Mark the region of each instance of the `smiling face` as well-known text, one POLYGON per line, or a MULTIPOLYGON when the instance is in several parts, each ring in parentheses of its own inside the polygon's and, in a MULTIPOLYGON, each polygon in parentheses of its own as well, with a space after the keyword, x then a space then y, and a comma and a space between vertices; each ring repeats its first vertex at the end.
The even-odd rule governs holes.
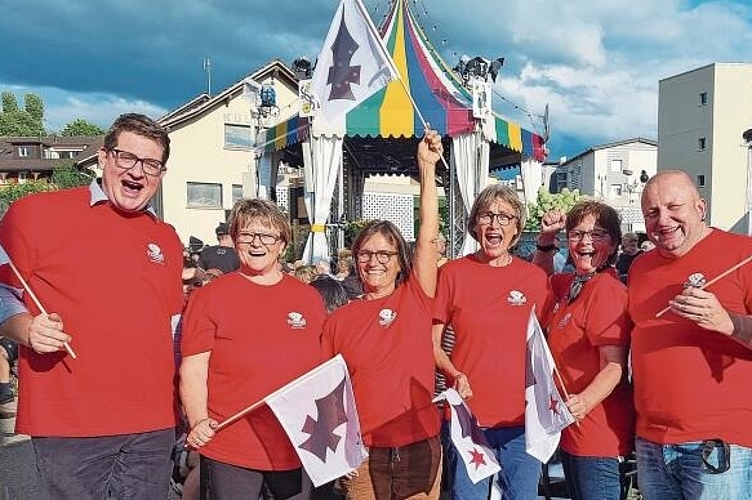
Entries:
POLYGON ((256 276, 265 276, 274 275, 279 272, 278 262, 285 249, 285 243, 281 237, 280 232, 260 219, 250 221, 235 233, 235 247, 242 266, 241 271, 256 276))
POLYGON ((667 171, 654 176, 646 186, 642 195, 642 209, 645 221, 647 235, 661 254, 667 257, 678 257, 687 253, 709 230, 704 221, 706 213, 706 202, 699 195, 690 178, 681 172, 667 171))
POLYGON ((588 214, 577 224, 573 228, 569 229, 567 234, 569 254, 578 274, 589 274, 595 272, 606 264, 610 257, 616 250, 617 243, 606 229, 597 223, 595 214, 588 214))
POLYGON ((393 292, 396 287, 397 276, 402 269, 400 265, 397 248, 383 234, 376 232, 366 239, 359 247, 355 256, 359 273, 366 293, 378 297, 386 296, 393 292))
MULTIPOLYGON (((118 158, 114 151, 103 148, 99 152, 99 164, 103 167, 102 188, 110 202, 117 209, 124 212, 135 212, 144 209, 156 193, 165 172, 161 172, 155 176, 145 174, 142 163, 138 162, 131 168, 121 168, 118 164, 118 158)), ((162 161, 164 153, 163 147, 155 140, 130 132, 124 131, 119 134, 116 149, 129 153, 143 159, 150 159, 162 161)))
POLYGON ((480 245, 480 255, 485 262, 491 263, 505 259, 508 254, 511 244, 515 241, 519 232, 516 219, 516 211, 512 204, 500 198, 495 198, 486 208, 478 210, 474 226, 474 232, 480 245), (487 221, 480 220, 489 216, 491 220, 487 221), (502 218, 508 225, 502 225, 502 218))

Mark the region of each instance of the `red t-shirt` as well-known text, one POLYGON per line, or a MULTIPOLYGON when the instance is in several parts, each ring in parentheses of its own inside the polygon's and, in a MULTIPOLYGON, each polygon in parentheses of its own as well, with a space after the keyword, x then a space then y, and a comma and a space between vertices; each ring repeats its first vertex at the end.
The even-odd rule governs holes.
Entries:
POLYGON ((340 352, 345 359, 350 373, 364 441, 368 446, 383 447, 399 447, 439 435, 440 423, 437 410, 432 402, 435 374, 431 328, 432 299, 424 293, 414 274, 389 296, 380 299, 355 301, 336 310, 325 324, 322 343, 325 355, 333 356, 340 352))
POLYGON ((452 364, 467 376, 474 395, 467 402, 482 427, 506 427, 524 425, 526 333, 531 308, 536 305, 539 318, 545 305, 547 293, 547 275, 540 268, 515 257, 507 267, 495 267, 482 263, 472 255, 449 262, 440 269, 435 311, 435 319, 442 323, 452 323, 455 334, 455 344, 451 356, 452 364))
MULTIPOLYGON (((287 275, 273 287, 254 284, 237 271, 221 277, 193 293, 184 316, 182 350, 183 357, 210 351, 207 386, 209 416, 220 422, 258 401, 315 367, 321 362, 320 337, 326 311, 317 290, 287 275)), ((221 431, 199 452, 211 459, 243 467, 261 470, 290 470, 301 466, 293 447, 276 417, 265 404, 221 431)))
MULTIPOLYGON (((0 223, 0 242, 48 313, 59 313, 78 358, 74 360, 63 351, 52 354, 38 354, 27 348, 20 349, 19 371, 20 393, 16 426, 17 432, 38 436, 78 437, 115 435, 165 429, 175 426, 175 396, 171 317, 182 310, 182 246, 173 228, 146 212, 124 216, 104 201, 90 207, 91 195, 88 187, 28 196, 13 204, 0 223)), ((0 280, 19 288, 20 284, 7 265, 0 268, 0 280)), ((26 293, 24 302, 33 315, 40 313, 26 293)))
MULTIPOLYGON (((584 284, 581 293, 573 303, 567 305, 569 288, 575 274, 556 274, 551 277, 552 300, 555 304, 548 323, 548 343, 555 361, 568 391, 573 394, 581 393, 592 381, 601 370, 599 347, 611 345, 628 347, 631 325, 627 313, 627 291, 614 272, 607 271, 598 274, 584 284)), ((631 389, 626 381, 626 373, 622 380, 605 400, 591 409, 579 425, 570 425, 562 432, 561 447, 571 454, 578 456, 624 456, 632 452, 633 443, 634 412, 631 389)))
MULTIPOLYGON (((752 239, 715 229, 684 255, 674 259, 662 257, 657 250, 642 254, 631 266, 629 280, 629 313, 635 325, 632 335, 632 358, 638 435, 653 442, 665 444, 720 438, 731 443, 752 447, 752 352, 740 344, 720 333, 706 330, 670 311, 658 318, 654 317, 682 288, 692 274, 701 272, 708 282, 752 254, 752 239)), ((715 295, 726 310, 732 313, 748 315, 752 312, 752 264, 747 264, 706 289, 715 295)))

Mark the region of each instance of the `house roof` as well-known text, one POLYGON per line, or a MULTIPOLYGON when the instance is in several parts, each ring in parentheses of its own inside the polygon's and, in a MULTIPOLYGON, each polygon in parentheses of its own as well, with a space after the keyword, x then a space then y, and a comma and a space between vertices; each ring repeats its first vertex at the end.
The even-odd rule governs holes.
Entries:
POLYGON ((286 80, 291 87, 297 88, 298 80, 292 70, 281 61, 276 59, 267 64, 228 87, 212 97, 204 93, 200 95, 183 105, 158 119, 159 124, 168 127, 177 127, 222 104, 227 100, 235 97, 243 91, 243 84, 246 79, 251 78, 258 81, 271 77, 286 80))
POLYGON ((103 136, 84 136, 62 137, 58 136, 42 137, 0 137, 0 172, 20 172, 25 171, 50 172, 66 160, 62 159, 27 158, 14 158, 14 147, 21 145, 38 145, 46 148, 61 147, 84 147, 72 160, 77 165, 81 160, 96 153, 102 145, 104 140, 103 136))
POLYGON ((621 146, 633 143, 641 143, 656 147, 658 146, 657 140, 639 137, 632 138, 603 144, 594 146, 561 163, 561 165, 567 165, 589 154, 599 150, 607 149, 621 146))

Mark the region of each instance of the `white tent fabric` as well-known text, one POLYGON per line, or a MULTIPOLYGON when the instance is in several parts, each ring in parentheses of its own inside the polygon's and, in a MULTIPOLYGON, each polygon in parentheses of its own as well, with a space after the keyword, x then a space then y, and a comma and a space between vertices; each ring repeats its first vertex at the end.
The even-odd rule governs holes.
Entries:
MULTIPOLYGON (((489 173, 489 162, 490 144, 485 141, 480 133, 471 133, 452 138, 451 159, 451 166, 456 172, 458 186, 466 213, 469 213, 476 196, 485 186, 489 173)), ((477 242, 467 233, 464 238, 461 256, 467 255, 477 250, 477 242)))
POLYGON ((543 183, 542 174, 542 163, 532 158, 523 158, 520 164, 520 168, 524 191, 524 202, 527 204, 536 202, 538 193, 543 183))
POLYGON ((325 229, 325 225, 330 214, 330 208, 339 171, 342 167, 343 155, 343 139, 339 137, 328 137, 322 135, 310 137, 310 154, 304 154, 305 170, 307 174, 311 171, 311 175, 306 175, 306 205, 312 225, 311 230, 304 251, 304 258, 310 263, 329 259, 329 253, 325 229))

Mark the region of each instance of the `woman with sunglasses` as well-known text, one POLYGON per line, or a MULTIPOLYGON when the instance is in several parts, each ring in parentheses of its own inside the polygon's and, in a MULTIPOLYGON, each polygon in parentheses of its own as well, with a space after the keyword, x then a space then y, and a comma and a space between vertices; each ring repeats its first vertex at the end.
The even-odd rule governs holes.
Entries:
POLYGON ((187 444, 200 452, 201 490, 213 499, 234 498, 259 498, 262 488, 278 499, 304 500, 310 497, 311 485, 287 436, 268 406, 264 405, 217 432, 217 425, 320 364, 320 336, 325 314, 322 301, 317 291, 282 271, 279 260, 291 238, 291 230, 286 216, 270 200, 244 199, 235 203, 230 216, 230 231, 241 265, 239 270, 219 277, 210 284, 194 291, 184 317, 182 347, 183 359, 180 371, 180 394, 190 426, 187 444))
POLYGON ((627 292, 614 267, 621 234, 619 214, 611 207, 601 201, 588 200, 577 203, 566 215, 557 210, 544 215, 534 262, 550 270, 553 251, 548 250, 561 229, 565 228, 570 260, 575 268, 575 272, 555 274, 550 278, 551 290, 550 311, 545 322, 548 326, 548 343, 569 397, 566 404, 578 423, 563 429, 560 443, 562 462, 570 497, 577 500, 619 500, 621 493, 620 464, 633 450, 634 413, 631 390, 626 378, 626 364, 631 326, 627 312, 627 292))
MULTIPOLYGON (((480 244, 477 252, 449 262, 441 268, 437 294, 433 335, 436 366, 447 378, 447 386, 453 385, 467 402, 502 468, 498 476, 498 485, 504 499, 535 499, 542 463, 525 452, 524 412, 526 333, 531 308, 535 305, 540 312, 544 306, 547 295, 546 275, 540 268, 512 255, 510 250, 518 241, 525 223, 526 209, 513 190, 506 186, 496 184, 487 187, 476 197, 468 218, 469 234, 480 244), (455 344, 450 358, 441 348, 442 335, 446 324, 451 324, 455 334, 455 344)), ((448 472, 453 479, 451 489, 455 500, 487 500, 492 478, 473 483, 468 476, 463 460, 451 445, 446 448, 448 472)))
POLYGON ((438 438, 440 428, 437 410, 433 404, 434 370, 431 340, 432 299, 435 293, 437 269, 434 244, 438 226, 438 205, 435 181, 435 164, 442 153, 441 137, 434 131, 427 131, 418 148, 417 157, 420 179, 420 227, 413 260, 407 243, 395 225, 387 221, 372 221, 353 242, 352 250, 365 294, 349 304, 336 310, 324 325, 323 342, 324 353, 331 356, 341 353, 348 364, 365 445, 369 447, 369 457, 355 473, 341 479, 341 485, 348 500, 374 499, 383 500, 416 498, 439 499, 441 449, 438 438))

